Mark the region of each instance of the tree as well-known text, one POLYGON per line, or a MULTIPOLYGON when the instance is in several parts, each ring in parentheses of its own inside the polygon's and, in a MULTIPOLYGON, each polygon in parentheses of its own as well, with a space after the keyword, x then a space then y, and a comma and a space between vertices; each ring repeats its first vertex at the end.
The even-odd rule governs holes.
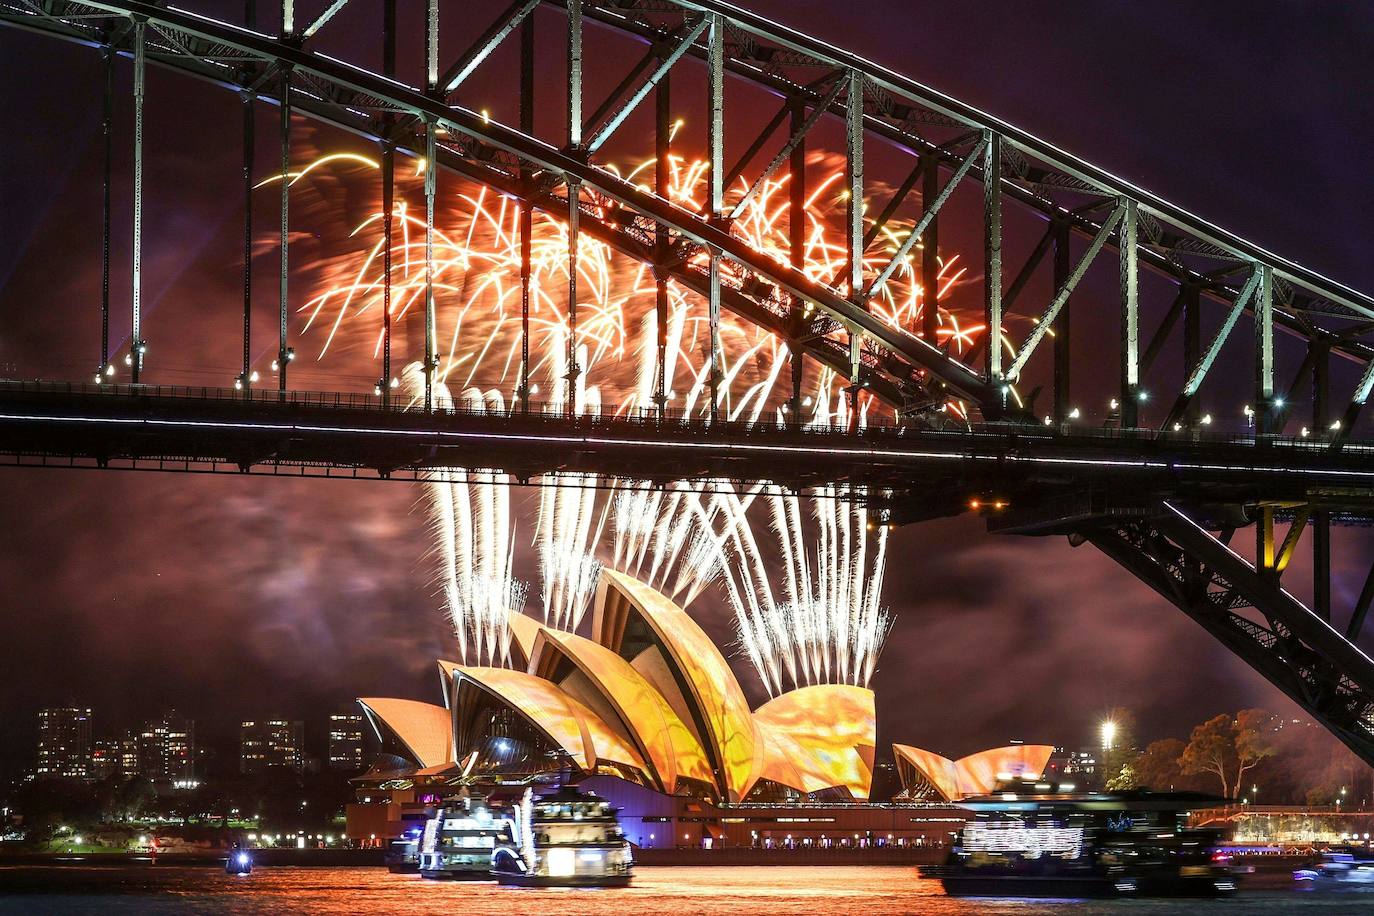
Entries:
POLYGON ((1101 762, 1101 769, 1105 784, 1119 780, 1124 768, 1133 761, 1136 754, 1135 742, 1137 729, 1136 718, 1132 711, 1124 707, 1114 707, 1108 713, 1105 722, 1111 723, 1112 731, 1110 744, 1106 742, 1107 734, 1102 734, 1103 744, 1101 762))
POLYGON ((1222 785, 1222 796, 1231 798, 1231 785, 1228 779, 1236 754, 1234 724, 1232 718, 1225 714, 1220 714, 1194 728, 1178 762, 1181 771, 1186 774, 1210 773, 1216 775, 1222 785))
POLYGON ((1132 764, 1126 763, 1116 775, 1106 781, 1106 790, 1115 792, 1136 789, 1139 785, 1137 774, 1132 764))
POLYGON ((1138 785, 1159 791, 1169 791, 1183 788, 1185 777, 1179 766, 1179 760, 1186 747, 1185 742, 1176 738, 1167 738, 1152 742, 1138 755, 1131 765, 1135 773, 1138 785))
POLYGON ((1237 770, 1234 786, 1238 795, 1243 792, 1245 773, 1261 761, 1273 755, 1276 750, 1275 735, 1278 729, 1277 717, 1264 710, 1251 708, 1237 712, 1234 723, 1234 739, 1237 770))

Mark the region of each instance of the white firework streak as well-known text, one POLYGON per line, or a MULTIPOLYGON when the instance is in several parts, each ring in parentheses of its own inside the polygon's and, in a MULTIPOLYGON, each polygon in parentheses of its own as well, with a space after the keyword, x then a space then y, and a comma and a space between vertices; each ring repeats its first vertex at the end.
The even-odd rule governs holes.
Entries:
MULTIPOLYGON (((852 500, 830 485, 810 495, 812 527, 804 526, 799 495, 775 487, 751 488, 742 495, 723 485, 695 519, 712 534, 707 540, 717 548, 716 566, 727 597, 735 612, 739 642, 771 695, 805 685, 832 683, 866 686, 872 677, 891 623, 890 615, 879 606, 886 560, 887 528, 880 527, 872 551, 862 487, 854 492, 852 500), (761 492, 769 506, 769 524, 784 571, 782 602, 776 600, 763 570, 763 561, 748 518, 750 504, 761 492), (810 566, 808 543, 814 550, 815 570, 810 566)), ((823 375, 818 386, 812 423, 844 425, 850 418, 844 398, 832 398, 832 379, 823 375)))
MULTIPOLYGON (((522 612, 528 587, 513 577, 514 528, 510 515, 509 478, 494 471, 455 469, 438 471, 426 485, 435 530, 446 609, 458 642, 459 656, 465 664, 504 666, 510 664, 510 615, 522 612)), ((460 401, 466 409, 504 412, 505 406, 500 393, 465 389, 460 401)), ((406 388, 415 398, 425 387, 421 364, 414 361, 402 372, 406 388)), ((440 403, 451 401, 449 389, 443 382, 435 382, 434 395, 440 403)))

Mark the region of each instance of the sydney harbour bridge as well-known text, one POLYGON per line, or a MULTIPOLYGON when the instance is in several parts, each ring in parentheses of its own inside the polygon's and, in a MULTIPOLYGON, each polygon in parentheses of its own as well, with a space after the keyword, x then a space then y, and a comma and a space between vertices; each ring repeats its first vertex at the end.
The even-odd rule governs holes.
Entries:
MULTIPOLYGON (((250 0, 192 12, 163 3, 0 0, 5 25, 86 46, 103 62, 88 102, 102 108, 105 141, 101 297, 84 312, 102 334, 80 378, 0 381, 0 463, 28 466, 417 479, 444 468, 496 468, 524 482, 586 472, 656 484, 720 480, 802 489, 832 484, 865 503, 875 524, 899 525, 976 510, 1000 534, 1057 535, 1101 551, 1152 587, 1374 765, 1374 663, 1357 645, 1374 597, 1374 567, 1351 589, 1333 588, 1332 549, 1374 519, 1374 437, 1364 409, 1374 386, 1374 299, 1250 242, 973 107, 831 45, 715 0, 521 0, 480 14, 433 0, 250 0), (160 104, 157 83, 191 78, 237 94, 244 113, 221 126, 226 142, 243 144, 244 230, 242 294, 242 370, 217 388, 167 384, 144 330, 143 249, 178 243, 143 233, 143 197, 178 194, 145 179, 145 107, 160 104), (375 149, 381 215, 366 230, 378 236, 375 385, 325 391, 292 386, 303 294, 293 286, 294 133, 305 118, 347 133, 375 149), (447 397, 437 315, 448 295, 434 266, 437 185, 456 176, 512 205, 517 284, 512 290, 513 386, 500 410, 447 397), (539 348, 564 340, 557 378, 568 393, 584 380, 578 321, 588 322, 587 241, 643 267, 654 311, 645 398, 591 409, 538 397, 539 348), (781 393, 766 416, 728 411, 725 326, 758 331, 782 345, 781 393), (669 295, 688 296, 701 307, 701 407, 682 410, 670 392, 669 295), (540 333, 532 264, 535 215, 557 221, 563 252, 561 338, 540 333), (253 287, 253 206, 271 193, 279 274, 268 292, 253 287), (418 236, 406 249, 411 334, 392 328, 395 237, 418 236), (834 379, 847 406, 834 422, 803 422, 815 373, 834 379), (424 214, 401 226, 395 184, 422 165, 424 214), (276 344, 266 357, 252 348, 254 304, 270 296, 276 303, 276 344), (671 193, 673 153, 701 156, 699 198, 671 193), (114 136, 133 165, 131 208, 112 205, 114 136), (805 211, 824 193, 833 237, 818 259, 805 211), (766 201, 784 241, 769 247, 740 225, 766 201), (130 289, 112 290, 112 237, 128 241, 130 289), (260 113, 274 111, 274 162, 258 162, 260 113), (956 289, 943 282, 955 246, 974 267, 956 289), (923 292, 919 309, 891 308, 897 282, 923 292), (1311 583, 1283 578, 1298 551, 1310 553, 1311 583), (651 155, 653 167, 630 174, 615 164, 634 151, 651 155), (403 392, 394 363, 418 361, 417 382, 403 392), (115 99, 116 73, 131 73, 131 98, 115 99), (817 181, 820 154, 837 164, 833 180, 817 181), (956 295, 968 329, 951 324, 956 295)), ((240 302, 194 303, 194 308, 238 311, 240 302)))

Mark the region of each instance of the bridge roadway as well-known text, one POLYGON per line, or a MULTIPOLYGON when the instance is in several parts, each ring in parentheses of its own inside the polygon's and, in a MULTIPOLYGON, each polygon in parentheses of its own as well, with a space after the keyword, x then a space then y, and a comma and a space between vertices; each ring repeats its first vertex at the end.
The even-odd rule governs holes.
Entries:
POLYGON ((1210 505, 1299 503, 1331 510, 1341 521, 1374 520, 1374 442, 1346 442, 1340 450, 1314 439, 1139 430, 987 424, 968 429, 936 430, 877 424, 854 433, 840 428, 807 429, 640 414, 568 417, 553 407, 496 414, 448 406, 429 414, 399 398, 389 407, 373 395, 337 393, 252 391, 250 397, 234 389, 0 382, 0 461, 6 464, 415 479, 442 468, 494 468, 526 481, 544 474, 592 473, 661 483, 679 480, 765 481, 796 488, 832 483, 848 488, 863 486, 900 522, 964 511, 975 498, 985 511, 1001 500, 1012 510, 1057 506, 1080 516, 1089 500, 1096 514, 1171 500, 1210 505))

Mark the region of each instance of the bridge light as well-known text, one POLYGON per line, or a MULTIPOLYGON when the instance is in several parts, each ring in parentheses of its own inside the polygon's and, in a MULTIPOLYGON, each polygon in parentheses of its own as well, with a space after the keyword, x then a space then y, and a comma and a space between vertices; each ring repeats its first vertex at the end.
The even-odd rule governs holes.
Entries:
POLYGON ((1076 407, 1071 409, 1068 415, 1068 419, 1074 420, 1079 419, 1081 415, 1080 409, 1076 407))
POLYGON ((241 376, 235 378, 234 383, 234 388, 237 390, 242 390, 243 386, 243 380, 241 376))
MULTIPOLYGON (((537 383, 534 383, 529 386, 529 392, 531 395, 538 394, 539 390, 539 387, 537 383)), ((394 383, 392 387, 395 387, 394 383)))
POLYGON ((1048 426, 1052 425, 1052 420, 1051 416, 1047 415, 1043 418, 1044 425, 1048 426))
POLYGON ((1143 403, 1149 400, 1149 393, 1144 390, 1139 391, 1137 396, 1139 401, 1143 403))
POLYGON ((113 376, 115 372, 115 368, 113 363, 111 363, 106 366, 105 371, 105 376, 113 376))
POLYGON ((1340 430, 1342 425, 1341 420, 1337 419, 1330 424, 1329 429, 1333 431, 1337 431, 1340 430))
POLYGON ((1113 411, 1117 410, 1119 406, 1118 401, 1114 398, 1109 401, 1109 408, 1113 411))
POLYGON ((1304 425, 1300 430, 1300 436, 1304 438, 1308 437, 1311 431, 1304 425))
POLYGON ((124 361, 126 366, 132 365, 132 354, 130 353, 125 355, 124 361))
POLYGON ((390 388, 394 389, 399 387, 399 380, 397 377, 393 377, 390 382, 390 388))
POLYGON ((382 391, 381 383, 377 383, 379 384, 374 385, 374 396, 380 396, 382 391))
POLYGON ((1277 409, 1282 409, 1285 405, 1285 399, 1282 397, 1276 397, 1273 401, 1273 406, 1277 409))
POLYGON ((970 500, 968 505, 970 509, 975 511, 979 509, 981 505, 980 500, 975 498, 970 500))
POLYGON ((999 511, 1007 507, 1008 503, 1002 500, 998 500, 993 503, 993 508, 999 511))
POLYGON ((1211 425, 1212 421, 1212 417, 1210 413, 1203 416, 1199 422, 1203 425, 1211 425))
POLYGON ((271 370, 275 372, 280 370, 279 363, 277 359, 273 359, 271 366, 271 370))
POLYGON ((250 382, 257 382, 259 379, 259 374, 257 370, 253 370, 250 374, 250 382))
POLYGON ((288 362, 293 361, 295 356, 295 352, 294 348, 288 347, 286 351, 286 358, 288 362))
POLYGON ((1180 422, 1175 422, 1172 427, 1174 432, 1178 432, 1182 430, 1183 426, 1180 422))
POLYGON ((803 407, 809 407, 813 404, 813 400, 811 396, 804 396, 802 403, 803 407))

